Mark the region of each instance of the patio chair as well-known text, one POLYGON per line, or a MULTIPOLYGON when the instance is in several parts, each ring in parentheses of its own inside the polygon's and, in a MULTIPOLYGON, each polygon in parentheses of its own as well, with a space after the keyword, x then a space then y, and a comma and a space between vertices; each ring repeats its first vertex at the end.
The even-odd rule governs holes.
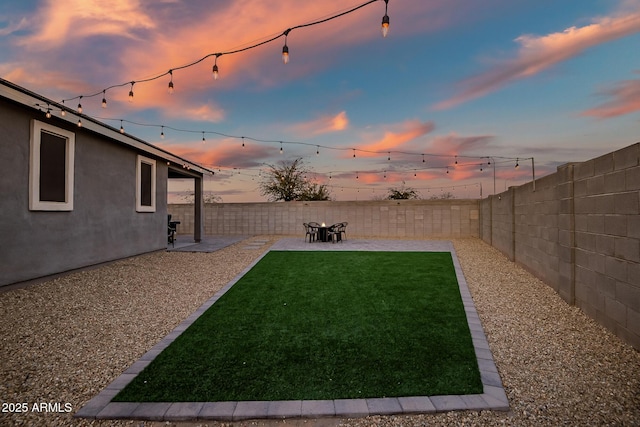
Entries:
POLYGON ((171 243, 174 248, 175 246, 175 236, 177 229, 177 222, 171 221, 172 215, 168 213, 168 243, 171 243))
POLYGON ((341 239, 341 235, 340 228, 342 225, 342 223, 336 223, 329 227, 327 231, 328 239, 332 241, 333 244, 337 241, 342 241, 341 239))
POLYGON ((348 222, 342 222, 338 228, 338 233, 340 236, 340 241, 345 240, 346 240, 346 227, 348 224, 348 222))
POLYGON ((303 225, 305 229, 305 237, 304 239, 306 243, 307 237, 308 235, 309 237, 309 243, 316 240, 317 235, 317 231, 316 228, 307 223, 303 223, 303 225))

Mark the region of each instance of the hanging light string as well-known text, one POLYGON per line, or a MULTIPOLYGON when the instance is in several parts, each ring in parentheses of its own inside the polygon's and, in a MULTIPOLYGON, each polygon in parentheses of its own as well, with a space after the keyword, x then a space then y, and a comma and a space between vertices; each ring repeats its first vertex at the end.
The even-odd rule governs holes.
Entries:
POLYGON ((180 133, 186 133, 206 135, 216 135, 221 137, 241 140, 244 146, 245 141, 251 141, 259 143, 265 143, 278 144, 281 148, 283 144, 307 146, 315 148, 315 155, 320 155, 320 149, 343 151, 349 151, 353 152, 356 158, 356 152, 369 154, 386 155, 388 160, 391 161, 391 155, 420 156, 423 161, 425 157, 456 159, 454 165, 448 165, 451 167, 463 165, 457 163, 457 159, 486 159, 489 167, 494 159, 500 159, 506 162, 514 162, 518 163, 519 160, 531 160, 531 157, 509 157, 489 155, 481 156, 472 156, 445 154, 427 153, 398 150, 370 150, 361 148, 328 146, 320 144, 300 141, 293 141, 258 138, 244 135, 235 135, 209 130, 199 130, 178 128, 170 126, 137 122, 125 119, 92 116, 94 119, 106 121, 118 121, 138 126, 145 127, 157 128, 161 129, 161 137, 166 137, 165 130, 169 130, 180 133))
MULTIPOLYGON (((78 99, 89 98, 102 95, 102 106, 106 108, 106 92, 113 89, 131 85, 129 96, 130 102, 133 98, 133 85, 137 83, 144 83, 156 80, 164 77, 170 74, 169 90, 172 92, 174 88, 173 83, 173 72, 192 67, 202 62, 211 57, 215 57, 215 62, 212 70, 214 79, 217 79, 219 71, 217 61, 220 56, 235 54, 250 50, 272 42, 282 37, 285 37, 285 44, 283 48, 283 61, 288 62, 288 47, 286 44, 287 37, 291 31, 321 24, 338 18, 356 11, 380 0, 369 0, 369 1, 322 19, 315 20, 307 23, 294 26, 287 29, 283 32, 267 39, 242 48, 223 52, 210 53, 188 64, 171 68, 167 72, 147 78, 135 80, 109 86, 93 94, 87 95, 80 95, 62 100, 62 103, 78 99), (285 48, 286 50, 286 60, 285 57, 285 48)), ((386 18, 386 24, 388 29, 388 18, 387 14, 388 0, 384 0, 385 4, 385 16, 383 19, 383 27, 386 18)), ((79 112, 82 112, 81 108, 79 103, 79 112)))

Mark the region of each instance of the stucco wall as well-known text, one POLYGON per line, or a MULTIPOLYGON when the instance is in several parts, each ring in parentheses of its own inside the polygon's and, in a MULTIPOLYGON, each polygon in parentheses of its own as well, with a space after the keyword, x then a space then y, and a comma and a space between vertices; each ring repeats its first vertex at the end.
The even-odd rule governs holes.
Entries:
POLYGON ((0 185, 2 221, 0 221, 0 234, 4 243, 0 246, 0 286, 159 249, 166 248, 166 221, 167 169, 166 162, 157 162, 156 213, 136 213, 135 193, 136 181, 136 152, 80 128, 70 126, 55 118, 45 119, 44 114, 35 116, 30 110, 0 99, 0 153, 3 169, 0 185), (29 211, 29 152, 31 119, 35 118, 75 133, 74 210, 69 212, 29 211))
MULTIPOLYGON (((342 202, 330 201, 267 203, 224 203, 206 204, 205 209, 205 234, 271 234, 304 236, 303 222, 315 222, 330 224, 348 221, 347 236, 372 237, 414 237, 418 238, 431 237, 438 238, 478 236, 479 219, 478 200, 445 200, 441 201, 419 200, 402 200, 400 201, 356 201, 342 202)), ((193 225, 193 209, 191 205, 177 205, 169 205, 168 210, 174 218, 181 221, 178 230, 180 234, 192 233, 193 225)))
POLYGON ((533 183, 511 188, 507 192, 482 200, 480 207, 482 213, 481 238, 530 271, 553 288, 570 304, 574 304, 623 339, 640 349, 640 143, 585 162, 563 165, 553 174, 540 179, 533 183))

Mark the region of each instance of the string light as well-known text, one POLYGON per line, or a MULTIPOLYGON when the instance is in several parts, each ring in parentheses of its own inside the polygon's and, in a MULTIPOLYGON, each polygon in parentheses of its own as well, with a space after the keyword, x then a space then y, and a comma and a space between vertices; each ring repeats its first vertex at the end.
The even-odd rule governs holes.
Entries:
POLYGON ((205 137, 205 133, 203 130, 202 135, 202 143, 204 144, 206 142, 205 137))
POLYGON ((287 41, 288 35, 291 30, 292 29, 288 29, 284 31, 285 41, 282 51, 282 59, 284 64, 287 64, 289 61, 289 49, 287 45, 287 41))
POLYGON ((81 103, 81 99, 82 101, 83 96, 80 96, 79 98, 79 102, 77 108, 78 113, 81 114, 82 114, 83 109, 81 103))
POLYGON ((386 38, 388 34, 390 21, 389 17, 387 13, 388 5, 388 0, 384 0, 385 2, 385 14, 382 19, 382 29, 381 27, 382 35, 385 39, 386 38))
POLYGON ((77 123, 77 127, 82 127, 82 123, 80 118, 77 123))
POLYGON ((216 53, 215 55, 215 59, 214 64, 212 69, 212 73, 214 80, 217 80, 219 76, 219 69, 217 63, 217 61, 218 57, 222 55, 221 53, 216 53))
POLYGON ((125 133, 123 132, 125 132, 123 127, 123 123, 121 122, 123 122, 121 119, 120 133, 123 134, 125 133))
POLYGON ((282 142, 280 142, 280 154, 283 154, 283 149, 282 142))
POLYGON ((161 133, 160 135, 161 139, 164 139, 165 137, 164 131, 164 127, 163 125, 161 129, 161 133))
POLYGON ((47 104, 47 110, 45 114, 45 117, 49 119, 50 117, 51 119, 51 110, 49 106, 49 104, 47 104))
MULTIPOLYGON (((318 25, 354 12, 379 0, 368 0, 366 2, 334 15, 304 24, 294 26, 275 36, 249 46, 226 52, 210 53, 192 62, 182 66, 174 67, 170 70, 160 75, 134 81, 112 85, 94 94, 83 96, 88 97, 98 96, 101 92, 104 95, 106 91, 113 88, 122 87, 131 84, 131 88, 129 92, 129 100, 133 101, 133 83, 149 82, 160 78, 176 70, 188 68, 198 64, 211 56, 215 56, 216 62, 212 70, 214 79, 217 79, 218 75, 217 58, 222 55, 238 53, 253 49, 272 42, 283 36, 285 37, 285 44, 283 48, 283 62, 288 63, 289 51, 287 44, 287 36, 293 30, 318 25)), ((385 16, 383 19, 383 35, 386 35, 388 28, 388 17, 387 12, 388 0, 385 0, 385 16)), ((73 98, 65 99, 69 100, 82 98, 83 94, 73 98)))
POLYGON ((172 70, 169 70, 170 78, 170 80, 168 84, 168 92, 169 94, 173 94, 174 92, 174 84, 172 80, 173 76, 172 70))
POLYGON ((101 104, 102 108, 106 108, 107 106, 106 94, 106 90, 103 90, 103 95, 102 102, 101 104))
POLYGON ((245 147, 244 136, 240 137, 242 138, 242 147, 245 147))
POLYGON ((64 105, 64 99, 62 102, 63 108, 62 106, 60 113, 62 117, 66 116, 66 111, 64 105))
POLYGON ((519 166, 519 159, 516 159, 515 169, 516 167, 516 170, 519 166))
POLYGON ((317 157, 319 154, 319 146, 317 146, 316 155, 317 157))

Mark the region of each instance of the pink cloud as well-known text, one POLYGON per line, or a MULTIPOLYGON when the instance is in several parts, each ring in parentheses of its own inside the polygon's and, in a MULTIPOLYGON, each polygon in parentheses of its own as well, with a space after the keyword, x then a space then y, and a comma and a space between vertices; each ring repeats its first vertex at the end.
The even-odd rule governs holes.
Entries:
POLYGON ((410 142, 433 131, 435 128, 434 122, 422 122, 419 120, 409 120, 396 125, 385 126, 384 129, 391 129, 384 132, 382 137, 369 137, 373 142, 361 144, 353 148, 364 151, 357 152, 357 156, 365 157, 380 156, 375 153, 383 153, 386 151, 393 151, 398 150, 410 142))
POLYGON ((595 46, 633 34, 640 31, 640 10, 611 17, 599 18, 589 25, 581 27, 571 27, 561 32, 552 33, 544 36, 524 35, 519 37, 515 40, 520 46, 517 56, 512 59, 503 61, 496 66, 483 73, 465 80, 461 82, 459 92, 452 97, 436 104, 434 108, 438 110, 447 109, 498 90, 504 86, 515 81, 535 75, 559 63, 582 53, 586 50, 595 46))
POLYGON ((115 0, 107 2, 95 2, 80 0, 67 0, 62 7, 60 2, 55 0, 48 0, 38 14, 36 19, 38 23, 37 32, 21 40, 21 45, 41 50, 45 50, 63 45, 69 39, 77 39, 98 35, 115 35, 129 37, 134 37, 134 31, 140 29, 151 29, 155 27, 153 20, 143 12, 140 2, 135 0, 115 0))
POLYGON ((440 135, 436 136, 430 141, 428 149, 433 152, 447 154, 451 155, 451 159, 446 160, 447 163, 455 162, 455 156, 462 156, 469 155, 476 150, 482 150, 487 148, 494 137, 489 135, 460 136, 455 133, 451 133, 447 135, 440 135))
POLYGON ((172 153, 206 167, 215 168, 219 167, 230 168, 250 168, 258 166, 276 152, 274 148, 255 144, 245 141, 245 147, 242 147, 242 142, 236 139, 214 139, 206 134, 204 142, 188 144, 161 143, 156 143, 156 145, 172 153))
POLYGON ((332 132, 342 131, 347 129, 349 125, 349 120, 346 111, 342 111, 335 115, 324 115, 314 120, 305 123, 301 123, 293 126, 292 129, 295 133, 306 135, 317 135, 332 132))
POLYGON ((636 111, 640 111, 640 80, 627 80, 618 83, 614 86, 603 93, 612 99, 598 106, 582 112, 581 115, 599 118, 609 118, 628 114, 636 111))

